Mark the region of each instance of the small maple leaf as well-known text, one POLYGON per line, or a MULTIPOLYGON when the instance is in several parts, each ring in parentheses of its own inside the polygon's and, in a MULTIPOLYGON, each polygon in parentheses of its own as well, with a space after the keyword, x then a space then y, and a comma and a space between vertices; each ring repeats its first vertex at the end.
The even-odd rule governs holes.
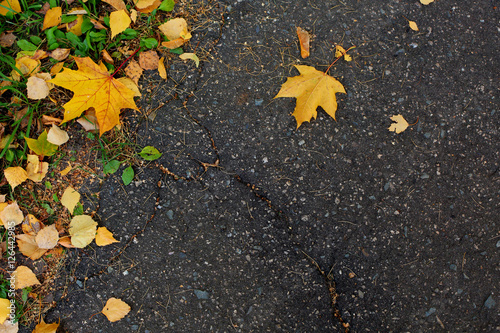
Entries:
POLYGON ((74 59, 79 69, 77 71, 66 68, 53 79, 49 81, 54 84, 70 90, 75 93, 72 99, 64 105, 65 109, 63 123, 78 117, 85 111, 91 107, 95 108, 95 112, 99 125, 100 135, 119 124, 119 113, 122 108, 138 109, 133 99, 135 93, 115 79, 108 72, 104 64, 96 65, 89 57, 81 58, 74 57, 74 59))
POLYGON ((406 130, 409 125, 407 121, 405 120, 403 116, 399 114, 400 115, 394 115, 389 118, 395 123, 392 123, 388 129, 389 131, 393 131, 397 133, 398 134, 406 130))
POLYGON ((335 120, 335 113, 337 109, 337 105, 335 93, 346 93, 345 89, 339 81, 325 73, 319 71, 312 67, 303 65, 294 65, 301 75, 288 78, 277 95, 273 98, 286 97, 297 97, 296 107, 292 115, 297 119, 297 130, 304 121, 309 121, 317 116, 317 107, 320 106, 335 120))

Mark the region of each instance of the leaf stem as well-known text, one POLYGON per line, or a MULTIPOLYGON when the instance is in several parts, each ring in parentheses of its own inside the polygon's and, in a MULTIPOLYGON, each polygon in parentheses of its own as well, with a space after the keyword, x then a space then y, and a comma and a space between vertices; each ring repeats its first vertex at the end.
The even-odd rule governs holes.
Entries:
POLYGON ((111 76, 111 77, 115 77, 113 76, 122 68, 124 64, 138 52, 141 48, 140 46, 138 49, 133 52, 134 53, 130 55, 127 59, 122 62, 122 63, 115 71, 111 76))
POLYGON ((326 75, 332 66, 343 56, 350 50, 356 47, 357 46, 351 46, 350 48, 346 50, 338 57, 333 61, 324 73, 326 75))
POLYGON ((415 125, 419 122, 419 118, 417 115, 417 121, 415 123, 411 124, 407 125, 409 126, 413 126, 415 125))

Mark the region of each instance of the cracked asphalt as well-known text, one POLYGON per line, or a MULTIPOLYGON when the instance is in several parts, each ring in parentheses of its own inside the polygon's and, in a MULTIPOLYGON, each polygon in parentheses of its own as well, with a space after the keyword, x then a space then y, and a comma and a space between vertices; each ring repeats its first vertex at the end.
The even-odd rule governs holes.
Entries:
POLYGON ((71 332, 499 332, 499 199, 500 193, 498 56, 499 14, 496 1, 482 0, 471 3, 439 0, 425 7, 417 1, 316 1, 288 0, 262 1, 199 1, 211 6, 204 24, 193 31, 192 46, 203 60, 198 70, 192 63, 173 62, 168 70, 170 80, 166 82, 150 71, 140 83, 145 93, 140 103, 144 116, 129 116, 141 146, 154 145, 164 154, 157 162, 136 166, 134 183, 124 187, 116 173, 101 183, 88 181, 88 193, 98 192, 100 197, 86 201, 83 207, 95 211, 100 226, 108 227, 121 242, 107 247, 72 251, 54 296, 57 305, 47 313, 46 322, 61 320, 62 329, 71 332), (305 64, 324 71, 334 59, 334 45, 355 46, 352 62, 338 61, 329 72, 345 86, 347 95, 338 94, 337 123, 319 109, 318 118, 297 130, 292 115, 295 99, 273 99, 286 77, 298 75, 293 64, 305 64), (100 312, 108 297, 119 297, 131 306, 131 312, 122 320, 111 324, 100 312), (313 34, 311 56, 301 60, 295 30, 298 25, 313 34), (399 135, 388 131, 390 116, 400 113, 413 125, 399 135), (409 29, 407 19, 417 22, 420 32, 409 29))

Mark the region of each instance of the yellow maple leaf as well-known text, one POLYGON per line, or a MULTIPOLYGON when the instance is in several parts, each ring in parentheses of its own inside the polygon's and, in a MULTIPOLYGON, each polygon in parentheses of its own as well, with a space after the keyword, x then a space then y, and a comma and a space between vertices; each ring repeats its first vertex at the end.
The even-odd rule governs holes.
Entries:
POLYGON ((400 115, 394 115, 389 118, 395 123, 392 123, 388 129, 390 130, 388 131, 393 131, 397 133, 398 134, 406 130, 409 125, 407 121, 405 120, 403 116, 399 114, 400 115))
POLYGON ((79 69, 77 71, 66 68, 53 79, 49 81, 54 84, 70 90, 75 93, 72 99, 64 105, 65 109, 63 123, 78 117, 85 111, 91 107, 95 108, 95 114, 99 124, 100 135, 119 124, 119 113, 122 108, 138 109, 133 99, 135 93, 118 81, 109 74, 104 64, 98 65, 93 62, 89 57, 81 58, 74 57, 79 69))
POLYGON ((292 115, 297 119, 297 130, 303 122, 308 121, 317 116, 317 107, 320 106, 335 120, 335 113, 337 109, 337 105, 335 93, 346 93, 344 87, 339 81, 325 73, 319 71, 312 67, 303 65, 294 65, 301 74, 298 76, 288 78, 277 95, 273 98, 286 97, 293 97, 297 98, 296 107, 292 115))
POLYGON ((107 317, 110 322, 114 322, 119 320, 126 316, 130 310, 130 306, 121 300, 116 298, 112 297, 107 302, 102 311, 103 314, 107 317))
POLYGON ((44 322, 43 318, 42 318, 40 323, 36 325, 36 326, 33 332, 31 333, 56 333, 59 324, 57 323, 48 324, 44 322))

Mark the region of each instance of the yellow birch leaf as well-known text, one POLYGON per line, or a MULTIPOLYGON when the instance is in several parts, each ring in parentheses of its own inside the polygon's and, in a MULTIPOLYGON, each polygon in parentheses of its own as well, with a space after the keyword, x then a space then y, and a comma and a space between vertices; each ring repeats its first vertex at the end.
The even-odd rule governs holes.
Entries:
POLYGON ((51 249, 58 245, 59 237, 59 233, 56 228, 54 224, 44 228, 39 231, 35 237, 35 240, 39 248, 44 249, 51 249))
POLYGON ((133 99, 135 93, 112 77, 108 72, 104 64, 96 65, 89 57, 81 58, 74 57, 74 59, 80 69, 77 71, 65 68, 63 72, 57 74, 50 82, 75 92, 74 96, 69 102, 64 105, 65 109, 63 123, 78 117, 85 111, 91 107, 95 108, 95 114, 99 124, 100 135, 109 130, 120 123, 119 118, 120 110, 124 108, 138 109, 133 99))
POLYGON ((419 29, 415 21, 407 21, 409 22, 409 26, 412 30, 417 31, 419 31, 419 29))
POLYGON ((27 172, 21 167, 10 167, 4 170, 4 175, 12 189, 13 190, 18 185, 24 182, 28 177, 27 172))
POLYGON ((14 325, 10 320, 6 320, 3 324, 0 324, 0 333, 17 333, 19 330, 19 322, 16 322, 14 325))
MULTIPOLYGON (((40 70, 40 66, 41 64, 40 60, 35 60, 30 58, 26 56, 16 59, 16 62, 15 67, 21 72, 23 76, 32 75, 36 73, 40 70)), ((11 73, 12 78, 16 81, 20 81, 21 76, 18 71, 14 70, 11 73)))
POLYGON ((48 171, 49 165, 47 162, 42 162, 40 161, 38 156, 36 155, 28 154, 28 158, 27 159, 28 163, 26 168, 27 174, 29 179, 35 182, 41 182, 45 176, 48 171))
POLYGON ((130 306, 121 300, 116 298, 112 297, 107 302, 102 311, 103 314, 107 317, 110 322, 115 322, 123 318, 128 314, 130 310, 130 306))
POLYGON ((33 76, 27 79, 27 90, 28 98, 36 100, 39 100, 44 98, 48 96, 50 90, 46 81, 43 79, 33 76))
POLYGON ((62 9, 61 7, 56 7, 49 9, 45 15, 43 24, 42 31, 47 29, 58 25, 61 23, 62 9))
POLYGON ((112 34, 111 38, 113 39, 116 35, 122 32, 128 28, 130 26, 131 20, 125 10, 118 10, 120 11, 115 11, 110 14, 110 26, 112 34))
POLYGON ((0 3, 0 15, 5 16, 8 12, 13 11, 16 13, 20 13, 22 11, 21 8, 20 4, 18 0, 5 0, 0 3))
POLYGON ((0 219, 3 223, 3 224, 6 229, 10 227, 15 226, 22 223, 24 219, 24 216, 17 203, 18 202, 14 202, 12 203, 7 205, 0 213, 0 219))
POLYGON ((164 57, 162 57, 159 59, 158 66, 158 70, 160 77, 161 77, 166 80, 167 78, 167 74, 164 63, 164 57))
POLYGON ((435 1, 433 0, 420 0, 420 1, 423 5, 427 5, 435 1))
POLYGON ((69 32, 71 32, 77 36, 81 36, 82 34, 82 30, 81 30, 83 22, 83 15, 79 14, 81 15, 77 15, 77 19, 71 22, 67 23, 66 24, 66 30, 69 32))
POLYGON ((0 323, 2 323, 9 317, 10 311, 11 302, 8 299, 0 298, 0 323))
POLYGON ((21 235, 16 235, 18 246, 22 254, 28 257, 33 260, 36 260, 43 256, 47 251, 47 249, 40 249, 36 243, 35 236, 26 234, 19 234, 21 235))
POLYGON ((133 80, 127 77, 122 77, 117 79, 117 81, 118 81, 126 86, 126 87, 134 92, 134 97, 140 97, 141 95, 141 94, 138 87, 133 80))
POLYGON ((303 122, 308 121, 317 116, 317 107, 320 106, 335 120, 335 113, 337 109, 337 105, 335 93, 346 93, 342 84, 334 78, 309 66, 301 65, 294 65, 300 73, 300 76, 291 77, 283 84, 281 89, 274 98, 287 97, 295 97, 297 100, 295 109, 292 115, 297 119, 297 130, 303 122))
POLYGON ((97 230, 97 235, 96 233, 95 241, 98 246, 105 246, 119 241, 114 238, 112 233, 105 227, 99 227, 97 230))
POLYGON ((40 323, 36 325, 36 326, 32 333, 56 333, 59 324, 57 323, 48 324, 44 322, 43 318, 42 318, 40 323))
POLYGON ((57 125, 53 124, 51 129, 49 131, 47 137, 47 141, 51 143, 59 146, 65 143, 69 140, 69 136, 67 132, 59 128, 57 125))
POLYGON ((390 130, 388 131, 393 131, 397 133, 398 134, 406 130, 409 125, 402 115, 394 115, 389 118, 395 123, 392 123, 388 129, 390 130))
POLYGON ((83 248, 89 244, 94 240, 96 233, 97 224, 90 216, 86 215, 79 215, 72 218, 69 229, 69 233, 71 237, 71 241, 72 245, 78 248, 83 248))
POLYGON ((194 61, 197 68, 199 65, 199 59, 195 53, 184 53, 178 56, 183 60, 187 60, 189 59, 194 61))
POLYGON ((14 272, 13 275, 15 283, 15 289, 21 289, 34 285, 41 284, 39 280, 36 277, 36 276, 30 268, 26 266, 18 266, 14 272))
POLYGON ((132 9, 131 8, 131 13, 130 17, 132 21, 133 22, 135 23, 137 19, 137 15, 138 15, 136 10, 132 9))
POLYGON ((186 40, 191 38, 191 34, 188 31, 188 26, 186 20, 183 18, 174 18, 159 26, 158 29, 167 37, 170 42, 178 38, 182 38, 186 40))
POLYGON ((80 200, 80 194, 75 190, 71 187, 67 187, 69 188, 66 188, 60 200, 62 205, 68 209, 71 214, 72 214, 75 207, 80 200))

